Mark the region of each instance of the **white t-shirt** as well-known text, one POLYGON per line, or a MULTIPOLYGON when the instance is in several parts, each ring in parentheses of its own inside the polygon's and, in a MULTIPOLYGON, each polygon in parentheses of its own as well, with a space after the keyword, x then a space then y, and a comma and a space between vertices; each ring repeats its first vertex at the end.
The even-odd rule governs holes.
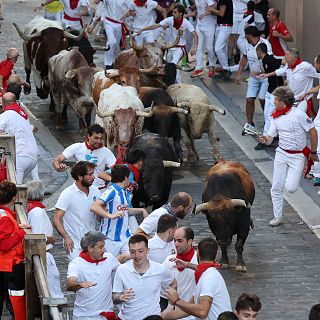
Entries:
POLYGON ((120 22, 121 18, 126 14, 128 10, 127 9, 126 1, 122 0, 103 0, 103 1, 105 8, 104 12, 103 13, 103 17, 108 17, 114 20, 116 20, 120 22))
POLYGON ((148 257, 151 260, 162 264, 167 257, 168 256, 176 253, 176 249, 173 240, 169 242, 165 242, 156 234, 155 236, 148 241, 148 246, 149 250, 148 257))
POLYGON ((164 207, 160 207, 152 212, 145 218, 139 226, 140 229, 144 232, 151 237, 153 237, 156 233, 158 221, 160 217, 164 214, 169 214, 169 213, 164 207))
MULTIPOLYGON (((224 280, 220 273, 215 268, 211 267, 204 272, 201 276, 196 288, 194 296, 194 300, 196 304, 200 304, 200 297, 207 296, 211 297, 213 299, 211 307, 206 320, 217 320, 218 316, 223 312, 228 311, 232 311, 230 297, 224 280)), ((199 317, 195 319, 200 319, 199 317)))
MULTIPOLYGON (((320 79, 320 74, 316 70, 310 63, 303 61, 293 69, 290 69, 287 64, 286 66, 277 70, 276 71, 276 76, 286 76, 289 88, 294 92, 295 99, 299 99, 301 95, 310 90, 313 86, 313 79, 315 78, 320 79)), ((309 99, 313 95, 310 95, 305 98, 309 99)))
POLYGON ((161 311, 159 303, 160 299, 160 288, 167 289, 174 279, 171 273, 162 265, 153 261, 149 260, 149 269, 141 276, 134 268, 132 259, 126 263, 121 265, 118 269, 115 275, 113 287, 113 292, 118 293, 126 290, 132 288, 134 292, 134 298, 128 302, 121 305, 119 316, 120 320, 141 320, 150 315, 159 315, 161 311))
POLYGON ((212 24, 216 24, 217 22, 217 16, 211 14, 203 17, 200 21, 199 16, 205 13, 207 7, 212 5, 216 5, 217 3, 217 1, 213 0, 195 0, 196 7, 197 11, 197 27, 199 27, 201 29, 210 29, 212 28, 212 24))
POLYGON ((81 8, 82 6, 87 7, 88 7, 88 3, 87 0, 79 0, 79 1, 76 8, 75 9, 71 9, 70 4, 70 0, 60 0, 64 5, 64 11, 68 16, 76 18, 78 18, 80 17, 75 14, 80 14, 82 8, 81 8))
POLYGON ((28 120, 25 119, 15 111, 9 110, 0 114, 0 129, 10 135, 15 136, 16 151, 16 155, 20 157, 27 157, 32 159, 37 160, 38 152, 38 148, 32 131, 32 127, 28 120))
POLYGON ((237 19, 241 20, 242 19, 244 14, 247 10, 247 3, 250 1, 248 0, 233 0, 233 16, 235 20, 237 19))
MULTIPOLYGON (((163 263, 164 266, 171 271, 177 283, 177 290, 180 298, 188 303, 194 294, 196 289, 194 270, 187 268, 180 272, 176 267, 176 263, 170 260, 176 257, 176 255, 172 255, 167 257, 163 263)), ((190 263, 198 265, 196 250, 190 262, 190 263)), ((193 320, 196 318, 191 315, 183 318, 185 320, 193 320)))
POLYGON ((98 264, 89 262, 80 257, 77 257, 70 262, 68 268, 67 278, 76 277, 78 282, 88 281, 97 283, 98 284, 87 289, 83 288, 77 291, 74 305, 73 314, 74 317, 89 317, 98 315, 102 312, 113 311, 112 292, 112 272, 115 272, 120 264, 116 258, 109 253, 105 253, 104 255, 107 259, 98 263, 98 264))
MULTIPOLYGON (((29 223, 32 227, 32 233, 37 234, 45 234, 47 238, 48 237, 52 237, 53 233, 53 228, 50 220, 44 208, 36 207, 34 208, 28 212, 28 221, 29 223)), ((53 244, 47 244, 46 246, 46 250, 53 248, 53 244)))
POLYGON ((267 46, 267 50, 269 55, 272 55, 272 49, 271 45, 269 41, 265 39, 260 37, 260 38, 257 43, 253 46, 251 43, 250 45, 247 41, 247 49, 245 55, 247 56, 249 65, 250 72, 259 72, 262 70, 263 70, 261 62, 258 57, 256 51, 257 46, 261 43, 265 43, 267 46))
POLYGON ((154 11, 158 5, 158 3, 157 2, 152 0, 148 0, 144 6, 140 7, 136 6, 133 1, 130 5, 129 9, 134 11, 136 15, 135 17, 134 15, 134 21, 133 26, 134 30, 139 30, 143 28, 154 24, 155 23, 156 15, 154 11))
POLYGON ((100 226, 100 232, 106 235, 107 238, 111 240, 120 242, 125 240, 131 236, 129 228, 129 223, 128 204, 127 199, 126 190, 111 182, 105 192, 99 197, 99 200, 103 201, 106 207, 106 209, 111 215, 119 211, 123 211, 125 215, 121 218, 114 219, 102 218, 100 226))
POLYGON ((279 147, 285 150, 303 150, 306 145, 306 134, 310 129, 314 127, 312 120, 308 117, 306 113, 300 110, 295 107, 292 107, 290 112, 286 114, 276 118, 272 118, 271 121, 269 130, 268 135, 275 137, 279 134, 279 147))
POLYGON ((89 194, 88 196, 77 187, 75 183, 73 184, 62 191, 55 206, 57 210, 58 209, 62 209, 65 213, 63 217, 63 225, 65 230, 73 241, 75 249, 81 250, 80 241, 83 236, 89 231, 95 231, 95 215, 90 209, 93 202, 100 197, 100 192, 97 187, 91 186, 89 189, 89 194))
MULTIPOLYGON (((163 26, 169 26, 166 30, 166 34, 170 36, 168 37, 167 37, 166 41, 171 43, 174 42, 177 37, 178 33, 178 31, 174 26, 174 21, 173 17, 169 17, 165 19, 161 21, 160 20, 160 25, 163 26)), ((183 19, 182 26, 178 29, 183 31, 182 36, 181 36, 179 41, 179 45, 184 46, 186 45, 186 40, 185 38, 186 30, 190 32, 191 34, 194 30, 193 26, 187 19, 183 19)))
POLYGON ((82 143, 75 143, 71 145, 64 150, 62 154, 68 159, 75 158, 77 162, 80 161, 88 161, 96 165, 94 175, 95 173, 95 179, 93 185, 99 187, 103 187, 106 183, 101 179, 97 177, 101 172, 107 170, 105 169, 110 168, 116 163, 116 159, 112 152, 108 149, 106 147, 102 147, 94 150, 87 149, 85 142, 82 143))

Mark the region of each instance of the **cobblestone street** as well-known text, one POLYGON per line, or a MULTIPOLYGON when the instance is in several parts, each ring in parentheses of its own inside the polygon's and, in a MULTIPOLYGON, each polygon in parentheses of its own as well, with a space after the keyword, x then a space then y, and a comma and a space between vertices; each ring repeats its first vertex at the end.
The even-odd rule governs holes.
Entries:
MULTIPOLYGON (((248 273, 236 273, 235 268, 236 256, 234 248, 234 240, 229 249, 230 269, 220 271, 226 281, 233 307, 238 296, 243 292, 255 293, 260 296, 263 307, 258 319, 266 320, 271 319, 283 320, 306 319, 311 306, 320 300, 320 246, 319 240, 303 221, 294 209, 287 202, 284 208, 285 224, 276 228, 269 227, 268 222, 273 217, 270 193, 270 183, 253 162, 242 150, 219 124, 217 134, 220 140, 219 147, 223 158, 240 162, 247 167, 255 182, 256 196, 251 212, 255 227, 251 230, 244 249, 244 257, 248 269, 248 273)), ((76 141, 82 141, 84 133, 78 130, 78 120, 71 110, 68 110, 68 123, 64 131, 57 131, 48 111, 49 101, 37 98, 33 87, 31 95, 22 98, 29 110, 36 118, 62 146, 55 147, 51 142, 46 142, 44 131, 39 130, 38 136, 39 152, 39 166, 40 176, 50 193, 54 192, 69 179, 67 174, 54 172, 51 166, 52 158, 65 147, 76 141)), ((22 41, 12 25, 13 20, 22 28, 33 16, 33 8, 39 3, 34 0, 27 0, 23 3, 5 0, 2 27, 0 50, 1 60, 5 59, 6 48, 15 47, 22 51, 16 69, 21 78, 25 78, 22 49, 22 41)), ((195 144, 201 158, 198 164, 194 166, 185 165, 175 171, 174 180, 171 194, 181 191, 186 191, 192 195, 195 203, 199 204, 204 187, 206 173, 213 163, 210 145, 206 134, 195 144)), ((212 236, 207 223, 205 215, 200 215, 193 217, 189 216, 178 224, 191 226, 194 230, 196 235, 196 242, 204 237, 212 236)), ((59 236, 53 251, 59 270, 64 291, 67 266, 67 260, 62 245, 62 241, 59 236)), ((73 299, 73 294, 66 292, 70 303, 73 299)), ((48 202, 52 205, 53 200, 49 198, 48 202)), ((97 63, 102 60, 100 54, 97 63)), ((236 112, 242 112, 239 108, 236 112)))

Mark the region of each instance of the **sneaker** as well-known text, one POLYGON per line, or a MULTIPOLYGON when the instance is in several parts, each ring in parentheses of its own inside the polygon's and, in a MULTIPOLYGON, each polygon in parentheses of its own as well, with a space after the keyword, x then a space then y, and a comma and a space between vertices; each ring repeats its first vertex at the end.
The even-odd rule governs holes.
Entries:
POLYGON ((276 218, 272 219, 269 223, 269 226, 275 227, 280 225, 283 224, 283 220, 282 217, 278 217, 280 218, 276 218))
POLYGON ((200 76, 203 74, 203 70, 202 69, 200 70, 196 70, 192 73, 190 77, 192 78, 200 76))
POLYGON ((213 67, 209 67, 208 77, 214 77, 214 68, 213 67))
POLYGON ((313 182, 313 186, 320 186, 320 178, 318 177, 314 177, 313 182))
MULTIPOLYGON (((247 136, 251 134, 247 133, 246 132, 243 128, 242 132, 242 136, 247 136)), ((255 126, 254 122, 252 122, 251 125, 254 126, 255 126)))

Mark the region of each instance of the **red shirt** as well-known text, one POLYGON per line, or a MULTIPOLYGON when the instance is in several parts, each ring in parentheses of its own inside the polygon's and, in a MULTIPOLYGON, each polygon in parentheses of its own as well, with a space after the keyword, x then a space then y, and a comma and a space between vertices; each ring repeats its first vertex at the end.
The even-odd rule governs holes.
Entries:
POLYGON ((285 50, 287 50, 287 44, 285 40, 277 37, 272 36, 272 31, 276 30, 277 31, 282 35, 284 36, 290 33, 289 32, 289 31, 284 23, 280 20, 276 23, 275 27, 274 25, 273 27, 271 23, 269 23, 269 42, 271 43, 272 49, 274 56, 278 57, 282 57, 285 56, 285 50))
POLYGON ((3 86, 5 92, 7 88, 7 83, 9 78, 12 73, 12 68, 13 70, 14 64, 8 59, 1 61, 0 64, 0 74, 3 78, 3 86))

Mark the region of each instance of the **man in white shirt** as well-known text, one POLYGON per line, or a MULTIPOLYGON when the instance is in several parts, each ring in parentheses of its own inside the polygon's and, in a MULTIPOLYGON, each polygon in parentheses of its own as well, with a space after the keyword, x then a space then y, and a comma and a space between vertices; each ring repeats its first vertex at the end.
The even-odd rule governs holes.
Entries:
POLYGON ((22 184, 24 179, 35 167, 37 163, 38 149, 32 130, 33 126, 29 123, 28 116, 24 110, 17 104, 15 95, 9 91, 2 96, 2 104, 4 112, 0 116, 0 134, 6 133, 15 137, 16 159, 16 176, 17 184, 22 184))
POLYGON ((89 12, 89 8, 87 0, 60 0, 64 5, 64 13, 63 22, 65 29, 69 28, 73 30, 81 30, 83 26, 82 17, 83 16, 87 16, 89 12))
POLYGON ((46 259, 47 271, 48 287, 51 297, 56 298, 60 298, 64 296, 61 290, 60 279, 60 275, 54 258, 51 252, 50 252, 55 242, 55 238, 53 235, 53 228, 50 220, 46 212, 45 207, 42 202, 44 198, 44 194, 45 190, 43 185, 40 180, 34 180, 27 184, 28 215, 28 221, 32 228, 32 233, 39 234, 45 234, 46 238, 46 259))
POLYGON ((73 312, 73 320, 81 320, 90 319, 94 320, 117 319, 113 310, 112 291, 112 275, 116 270, 120 264, 116 258, 109 253, 105 253, 105 237, 101 232, 91 232, 85 234, 81 241, 81 246, 82 250, 79 256, 74 259, 69 263, 67 277, 67 282, 66 286, 68 291, 72 291, 76 293, 76 297, 73 312))
MULTIPOLYGON (((164 266, 170 270, 173 274, 177 284, 177 290, 179 297, 185 301, 190 301, 191 297, 192 298, 196 288, 194 270, 190 268, 186 268, 184 264, 193 264, 195 267, 198 263, 197 258, 197 254, 193 247, 194 234, 193 230, 189 227, 181 227, 176 230, 174 236, 174 241, 177 253, 177 254, 169 256, 166 259, 163 263, 164 266)), ((194 320, 194 316, 188 316, 182 319, 194 320)), ((171 305, 167 308, 167 312, 173 310, 173 306, 171 305)))
POLYGON ((192 298, 188 301, 182 300, 177 291, 171 288, 167 289, 168 298, 173 306, 179 307, 174 310, 167 313, 162 314, 163 319, 177 319, 182 318, 188 315, 192 315, 196 317, 196 319, 205 319, 216 320, 221 313, 227 311, 231 311, 231 304, 229 294, 223 278, 216 268, 215 260, 218 248, 217 242, 211 238, 205 238, 200 241, 198 245, 198 255, 199 263, 196 268, 195 275, 196 288, 192 298))
POLYGON ((183 219, 190 211, 192 207, 192 197, 188 193, 182 192, 178 192, 180 193, 175 194, 170 202, 155 210, 151 212, 149 216, 145 218, 136 231, 136 233, 140 233, 145 235, 149 239, 155 235, 159 218, 164 214, 170 214, 177 217, 179 219, 183 219))
MULTIPOLYGON (((168 50, 166 61, 170 63, 178 64, 184 55, 187 59, 188 55, 186 48, 186 41, 185 36, 187 31, 191 33, 193 38, 192 45, 190 52, 191 55, 194 55, 197 47, 198 39, 197 33, 194 29, 193 25, 189 21, 183 17, 185 12, 184 6, 180 4, 176 4, 172 12, 173 16, 166 18, 159 23, 144 28, 138 31, 138 35, 147 30, 154 30, 162 27, 165 31, 166 38, 166 42, 171 43, 176 39, 179 31, 181 30, 181 34, 180 39, 178 45, 168 50)), ((179 70, 177 70, 176 82, 180 83, 182 82, 179 70)))
POLYGON ((259 143, 271 144, 274 138, 279 134, 279 146, 276 150, 274 162, 274 168, 271 192, 273 207, 274 218, 270 221, 269 225, 273 227, 277 226, 283 223, 282 213, 283 207, 283 197, 284 187, 290 193, 296 192, 300 184, 301 177, 304 167, 305 159, 314 161, 318 161, 317 152, 317 132, 311 119, 301 110, 293 106, 295 99, 291 90, 287 87, 279 87, 273 93, 275 99, 274 103, 276 108, 273 113, 268 135, 259 137, 259 143), (306 133, 309 133, 311 146, 310 149, 306 147, 306 133))
MULTIPOLYGON (((253 121, 253 117, 255 108, 255 99, 259 98, 262 109, 264 109, 265 99, 266 94, 268 86, 268 82, 264 79, 259 78, 262 68, 261 63, 257 55, 256 48, 260 43, 266 43, 268 50, 268 54, 272 54, 271 44, 267 40, 260 37, 260 33, 258 29, 254 26, 248 26, 245 30, 245 36, 248 42, 247 46, 247 50, 240 60, 239 69, 237 73, 236 79, 236 83, 240 85, 241 83, 242 74, 243 70, 247 63, 249 63, 250 77, 248 83, 248 87, 246 97, 246 115, 248 124, 254 125, 253 121)), ((241 135, 245 135, 244 130, 241 135)))
POLYGON ((67 170, 68 166, 62 162, 71 158, 75 158, 77 162, 80 161, 87 161, 91 162, 95 164, 95 175, 94 186, 97 186, 100 190, 104 190, 105 186, 105 181, 97 177, 100 175, 98 174, 112 167, 115 163, 116 159, 112 152, 107 148, 103 144, 104 134, 104 130, 99 124, 94 124, 88 128, 88 132, 86 137, 86 141, 82 143, 75 143, 66 148, 63 152, 54 159, 52 165, 55 170, 61 172, 67 170))
MULTIPOLYGON (((125 20, 128 16, 134 16, 133 29, 136 33, 143 28, 154 24, 156 19, 156 14, 155 10, 159 12, 165 19, 167 16, 166 10, 162 7, 155 1, 151 0, 135 0, 130 3, 129 10, 122 18, 121 20, 125 20)), ((138 35, 134 37, 137 45, 140 46, 146 42, 154 42, 154 35, 153 31, 145 31, 138 35)))
POLYGON ((75 183, 62 191, 55 206, 56 210, 53 221, 54 226, 57 231, 62 237, 67 255, 70 261, 79 255, 81 250, 80 243, 81 238, 89 231, 95 231, 95 215, 90 209, 92 203, 98 199, 100 195, 100 191, 96 187, 92 186, 94 179, 94 164, 86 161, 80 161, 72 167, 71 174, 75 182, 75 183))
POLYGON ((119 267, 115 275, 113 287, 113 299, 114 303, 121 303, 120 311, 118 316, 122 320, 142 320, 148 316, 160 314, 160 292, 161 288, 165 289, 174 284, 174 279, 171 273, 162 265, 148 259, 148 241, 146 237, 140 234, 136 234, 131 237, 129 241, 129 251, 132 259, 119 267), (131 294, 131 299, 123 299, 123 293, 131 294))

